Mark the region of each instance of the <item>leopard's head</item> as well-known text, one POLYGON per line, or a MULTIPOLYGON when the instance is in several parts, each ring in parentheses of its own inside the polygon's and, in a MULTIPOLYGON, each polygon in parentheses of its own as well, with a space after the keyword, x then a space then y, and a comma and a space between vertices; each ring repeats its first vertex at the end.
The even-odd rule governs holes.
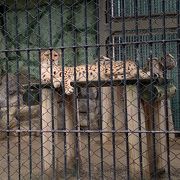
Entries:
POLYGON ((61 53, 54 50, 44 50, 46 51, 42 50, 41 53, 41 62, 44 64, 51 65, 51 60, 53 65, 58 65, 59 61, 61 57, 61 53))
POLYGON ((167 70, 171 70, 177 66, 177 63, 174 57, 174 56, 169 53, 166 55, 167 56, 161 58, 160 62, 163 67, 164 67, 166 61, 166 66, 167 70))

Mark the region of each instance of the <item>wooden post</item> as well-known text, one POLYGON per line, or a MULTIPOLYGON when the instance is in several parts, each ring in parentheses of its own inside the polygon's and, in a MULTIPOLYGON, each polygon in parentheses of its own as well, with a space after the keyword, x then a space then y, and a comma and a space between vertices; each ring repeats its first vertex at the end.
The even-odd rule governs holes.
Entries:
MULTIPOLYGON (((50 132, 52 129, 52 106, 51 98, 52 94, 51 89, 42 89, 42 129, 45 131, 50 131, 48 132, 44 132, 43 135, 43 150, 44 170, 49 172, 48 173, 48 174, 52 172, 52 160, 53 155, 52 152, 53 148, 52 139, 52 132, 50 132)), ((74 120, 74 106, 73 95, 71 95, 66 97, 65 102, 65 120, 67 133, 66 134, 66 148, 67 164, 67 168, 71 169, 74 168, 75 159, 77 159, 77 155, 75 147, 76 144, 75 133, 69 132, 67 131, 75 129, 74 123, 73 118, 74 120)), ((53 102, 54 108, 54 113, 55 129, 57 126, 57 118, 60 118, 61 116, 59 113, 57 99, 58 101, 58 93, 54 92, 54 104, 53 102), (56 116, 58 115, 59 117, 56 116)), ((80 135, 78 132, 78 141, 79 159, 80 161, 80 155, 81 151, 80 144, 80 135)), ((77 112, 78 130, 80 130, 79 114, 78 109, 78 104, 77 107, 77 112)), ((57 138, 58 134, 55 134, 55 138, 57 138)), ((56 143, 57 139, 55 139, 56 143)), ((56 163, 55 166, 56 168, 56 163)))
MULTIPOLYGON (((167 100, 168 102, 167 101, 168 105, 168 117, 169 127, 169 131, 174 131, 174 126, 172 112, 171 104, 170 99, 167 100)), ((172 142, 175 138, 175 134, 174 133, 170 133, 169 136, 171 141, 172 139, 172 142)), ((162 103, 163 104, 164 104, 163 100, 162 103)))
MULTIPOLYGON (((148 134, 147 135, 148 149, 149 163, 150 173, 153 174, 154 172, 154 168, 156 168, 156 173, 160 173, 164 171, 165 163, 166 162, 162 160, 167 158, 163 157, 165 156, 165 134, 160 133, 156 133, 155 136, 155 144, 153 144, 153 137, 152 133, 150 133, 148 134), (153 147, 155 146, 155 152, 153 148, 153 147), (154 156, 154 155, 156 155, 155 159, 154 156)), ((150 130, 148 131, 155 130, 165 130, 165 126, 164 117, 165 116, 164 111, 164 106, 163 106, 161 101, 153 101, 152 103, 148 102, 143 102, 144 109, 145 113, 146 123, 146 130, 150 130), (153 129, 153 120, 154 122, 154 128, 156 129, 153 129)))
MULTIPOLYGON (((67 132, 66 135, 66 148, 67 162, 67 166, 70 170, 71 169, 73 168, 75 163, 75 159, 79 158, 79 162, 80 160, 81 147, 80 144, 80 133, 78 133, 78 139, 76 139, 75 133, 71 132, 67 132), (78 156, 80 157, 76 157, 77 155, 76 151, 78 149, 78 156), (76 140, 78 141, 77 144, 77 149, 76 148, 76 140)), ((77 113, 77 122, 76 127, 77 125, 77 130, 80 130, 79 113, 79 109, 78 104, 77 102, 77 107, 76 111, 78 112, 75 112, 74 106, 73 95, 70 95, 66 97, 65 106, 65 113, 66 129, 67 131, 71 130, 75 130, 74 118, 74 114, 77 113)))
MULTIPOLYGON (((117 129, 119 130, 123 130, 125 129, 124 118, 124 105, 123 90, 123 86, 117 86, 115 87, 114 88, 114 115, 115 127, 116 131, 117 129)), ((123 137, 123 134, 122 135, 123 137)))
MULTIPOLYGON (((52 90, 48 88, 44 88, 43 90, 42 88, 42 127, 43 131, 50 131, 48 132, 43 132, 43 151, 44 169, 46 171, 51 172, 51 170, 53 162, 52 163, 53 157, 52 159, 53 155, 52 153, 53 149, 52 133, 51 131, 53 130, 52 123, 52 101, 52 90)), ((54 92, 54 100, 53 104, 54 110, 54 128, 57 129, 57 115, 56 117, 57 109, 57 100, 56 96, 57 96, 56 92, 54 92)), ((57 141, 57 133, 54 134, 55 138, 55 144, 57 141)), ((55 168, 56 166, 56 162, 54 162, 55 164, 55 168)))
MULTIPOLYGON (((160 173, 164 172, 165 170, 166 160, 165 162, 166 156, 165 158, 166 152, 166 137, 165 133, 157 133, 156 136, 156 151, 157 159, 156 157, 157 163, 157 172, 160 173)), ((162 131, 166 129, 165 124, 166 124, 165 119, 165 108, 163 103, 161 102, 163 101, 156 101, 153 106, 155 111, 153 112, 155 112, 154 116, 156 129, 155 127, 155 130, 159 131, 158 130, 162 131)))
MULTIPOLYGON (((102 90, 101 96, 102 100, 101 98, 102 104, 102 130, 107 131, 111 130, 111 127, 112 111, 111 94, 111 88, 109 87, 103 87, 102 90)), ((105 143, 109 141, 111 137, 111 133, 103 133, 103 143, 105 143)))
MULTIPOLYGON (((166 130, 165 107, 166 109, 164 102, 165 95, 164 88, 162 85, 156 85, 152 87, 151 89, 149 84, 142 95, 144 111, 145 111, 146 127, 147 130, 162 131, 166 130), (153 98, 151 97, 152 95, 151 91, 153 91, 153 98)), ((153 174, 154 173, 154 169, 156 169, 156 173, 161 173, 165 171, 165 163, 166 163, 164 159, 166 159, 166 140, 165 133, 154 133, 156 134, 148 133, 147 136, 148 147, 150 168, 150 172, 153 174)), ((170 101, 171 100, 167 99, 167 106, 168 116, 169 130, 174 130, 173 123, 171 107, 170 101)), ((176 88, 173 84, 168 84, 167 93, 168 97, 172 97, 176 92, 176 88)), ((174 139, 174 134, 169 134, 170 139, 174 139)))
MULTIPOLYGON (((140 173, 142 170, 143 174, 143 178, 150 179, 150 173, 148 163, 147 143, 146 134, 142 133, 141 134, 141 140, 139 137, 140 134, 136 133, 130 133, 128 137, 129 148, 130 164, 130 168, 131 176, 135 179, 140 179, 140 173), (142 148, 140 150, 140 143, 141 141, 141 146, 142 148), (142 162, 141 163, 140 156, 142 160, 142 162)), ((140 105, 140 109, 138 109, 138 98, 137 89, 135 85, 128 85, 126 89, 127 91, 127 110, 128 126, 128 130, 131 131, 136 131, 140 128, 138 127, 141 126, 141 131, 145 130, 145 119, 143 110, 141 104, 140 105), (138 111, 140 111, 140 118, 138 115, 138 111), (139 124, 139 119, 141 119, 141 121, 139 124)))
MULTIPOLYGON (((66 151, 67 159, 68 167, 73 167, 74 163, 74 159, 75 153, 74 155, 75 145, 75 138, 74 133, 70 132, 70 133, 67 132, 66 135, 66 144, 67 142, 66 146, 67 152, 66 151)), ((65 104, 65 113, 66 129, 67 131, 69 130, 73 130, 74 128, 73 120, 74 116, 73 115, 74 111, 73 106, 73 99, 72 95, 68 96, 67 96, 65 104)))
MULTIPOLYGON (((111 88, 109 87, 103 87, 102 100, 102 112, 103 118, 102 125, 102 129, 106 131, 111 131, 112 129, 112 108, 114 108, 114 120, 116 125, 116 129, 123 128, 124 128, 124 125, 123 120, 124 116, 122 111, 123 111, 122 91, 123 88, 121 86, 112 87, 114 88, 114 107, 112 107, 113 105, 111 101, 111 88)), ((112 143, 112 133, 103 133, 103 143, 112 143)))

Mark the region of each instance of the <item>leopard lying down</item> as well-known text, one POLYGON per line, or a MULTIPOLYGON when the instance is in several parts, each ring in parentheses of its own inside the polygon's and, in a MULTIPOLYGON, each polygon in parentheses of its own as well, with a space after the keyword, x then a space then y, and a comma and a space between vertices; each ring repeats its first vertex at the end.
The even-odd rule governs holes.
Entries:
MULTIPOLYGON (((52 70, 53 84, 55 88, 59 88, 62 83, 63 79, 63 72, 64 74, 64 85, 65 93, 68 95, 72 94, 74 90, 73 86, 71 86, 71 81, 72 83, 75 79, 75 73, 76 75, 76 81, 80 82, 85 81, 88 79, 88 81, 94 81, 98 80, 98 73, 100 70, 100 79, 103 80, 110 80, 110 79, 112 75, 114 80, 123 80, 124 78, 128 79, 132 79, 137 77, 138 70, 139 72, 139 77, 142 79, 146 79, 150 77, 150 73, 137 68, 137 66, 134 61, 129 60, 125 61, 125 63, 121 61, 112 61, 112 65, 110 62, 110 59, 104 56, 100 56, 100 63, 96 62, 95 64, 89 64, 86 68, 86 65, 81 65, 74 68, 75 67, 64 67, 64 71, 61 66, 57 65, 57 63, 53 62, 52 67, 46 65, 51 63, 45 63, 46 66, 41 66, 42 68, 41 72, 42 71, 43 73, 41 78, 43 82, 48 83, 52 82, 51 81, 51 72, 52 70), (126 77, 124 77, 124 69, 125 67, 126 77), (101 66, 98 68, 99 64, 101 66), (88 76, 86 79, 86 75, 88 76), (112 68, 112 73, 111 71, 112 68)), ((53 61, 58 57, 55 58, 52 57, 53 61)), ((53 51, 52 55, 55 54, 53 51)))

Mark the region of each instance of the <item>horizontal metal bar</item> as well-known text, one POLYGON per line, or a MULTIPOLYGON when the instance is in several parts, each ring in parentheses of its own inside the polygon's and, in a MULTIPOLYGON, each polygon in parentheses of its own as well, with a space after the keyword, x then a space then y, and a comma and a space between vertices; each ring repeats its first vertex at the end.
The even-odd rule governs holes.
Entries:
POLYGON ((166 133, 171 134, 180 134, 180 131, 176 130, 170 131, 161 131, 157 130, 157 131, 152 130, 154 131, 138 130, 134 131, 128 130, 78 130, 74 129, 70 130, 69 129, 65 130, 54 129, 50 130, 33 130, 19 129, 15 130, 15 129, 12 130, 0 129, 0 132, 7 133, 13 132, 14 133, 30 133, 34 132, 43 133, 129 133, 133 134, 138 133, 136 134, 142 133, 140 134, 144 133, 157 134, 155 133, 168 134, 166 133))
MULTIPOLYGON (((137 79, 131 79, 127 80, 112 80, 91 81, 85 82, 87 81, 77 81, 71 82, 71 85, 74 86, 75 84, 80 87, 88 86, 89 87, 95 87, 102 86, 100 87, 113 86, 120 86, 129 85, 133 85, 137 83, 137 79)), ((164 84, 164 79, 162 78, 154 78, 150 79, 139 79, 138 82, 143 85, 147 85, 153 82, 153 84, 164 84)), ((52 88, 52 85, 50 83, 46 84, 43 84, 39 85, 39 83, 32 83, 30 87, 32 89, 39 89, 40 87, 43 88, 52 88)), ((29 86, 26 84, 23 85, 24 89, 25 88, 29 86)), ((170 79, 166 80, 169 82, 172 80, 170 79)))
POLYGON ((78 48, 76 49, 81 48, 95 48, 111 46, 113 47, 123 45, 127 45, 144 44, 161 43, 176 42, 180 42, 180 38, 175 38, 177 39, 167 40, 156 40, 144 41, 128 42, 112 43, 103 44, 87 45, 68 46, 64 46, 44 48, 29 48, 19 49, 21 48, 15 49, 10 49, 0 50, 0 53, 5 52, 9 52, 26 51, 37 51, 44 50, 55 49, 53 50, 58 49, 71 49, 78 48))
MULTIPOLYGON (((100 80, 100 82, 98 81, 91 81, 85 82, 87 81, 73 82, 71 83, 72 87, 75 83, 76 84, 82 87, 85 86, 94 87, 98 87, 99 85, 103 87, 110 86, 118 86, 131 85, 135 85, 137 82, 137 78, 133 79, 123 80, 100 80)), ((143 85, 147 85, 153 82, 153 84, 164 84, 164 79, 162 78, 154 78, 150 79, 138 79, 138 82, 143 85)))
MULTIPOLYGON (((49 82, 48 84, 46 83, 47 84, 44 83, 38 84, 40 83, 31 83, 30 85, 30 89, 38 89, 43 88, 41 89, 46 88, 52 88, 52 86, 49 82)), ((29 87, 29 85, 27 84, 23 84, 22 87, 25 88, 25 89, 29 87)))
MULTIPOLYGON (((162 15, 159 13, 155 14, 153 14, 152 13, 151 18, 162 18, 162 15)), ((138 19, 149 19, 149 16, 147 15, 138 15, 138 19)), ((174 16, 177 16, 177 13, 166 13, 166 17, 173 17, 174 19, 174 16)), ((114 21, 118 21, 122 19, 122 16, 113 16, 112 18, 114 21)), ((125 16, 127 15, 124 16, 126 21, 126 19, 130 20, 128 19, 133 19, 136 17, 134 15, 130 16, 125 16)))

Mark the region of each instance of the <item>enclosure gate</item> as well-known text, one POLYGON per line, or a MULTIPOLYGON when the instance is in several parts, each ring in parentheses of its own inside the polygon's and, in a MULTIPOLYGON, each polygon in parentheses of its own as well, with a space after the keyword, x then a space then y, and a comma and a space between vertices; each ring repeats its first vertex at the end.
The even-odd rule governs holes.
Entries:
POLYGON ((145 0, 111 0, 107 1, 89 0, 46 0, 42 1, 38 0, 15 1, 1 0, 0 5, 0 36, 1 42, 0 47, 0 70, 1 75, 0 94, 0 180, 35 179, 140 179, 180 179, 180 170, 179 166, 180 156, 180 109, 179 105, 180 93, 180 4, 179 0, 161 0, 157 1, 145 0))

